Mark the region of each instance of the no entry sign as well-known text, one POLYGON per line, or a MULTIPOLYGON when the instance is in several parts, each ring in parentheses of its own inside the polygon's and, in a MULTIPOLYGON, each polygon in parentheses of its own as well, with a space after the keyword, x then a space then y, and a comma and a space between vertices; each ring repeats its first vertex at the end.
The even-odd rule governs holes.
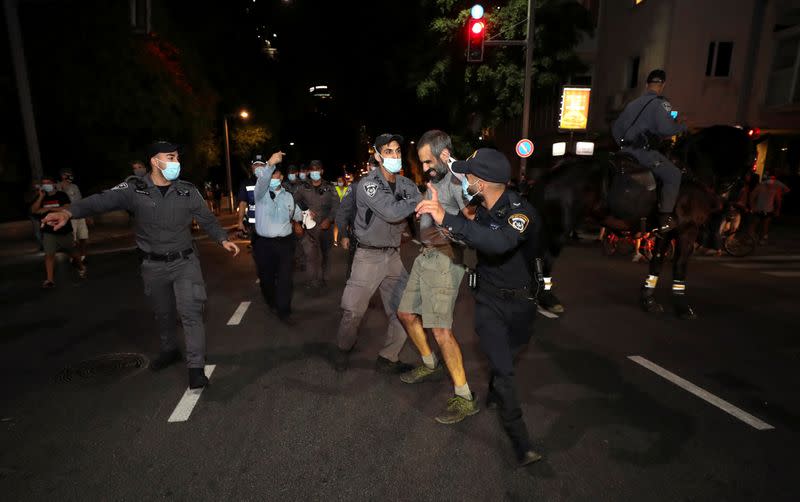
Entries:
POLYGON ((518 156, 522 158, 526 158, 531 156, 534 150, 534 146, 531 140, 527 139, 521 139, 516 145, 515 149, 518 156))

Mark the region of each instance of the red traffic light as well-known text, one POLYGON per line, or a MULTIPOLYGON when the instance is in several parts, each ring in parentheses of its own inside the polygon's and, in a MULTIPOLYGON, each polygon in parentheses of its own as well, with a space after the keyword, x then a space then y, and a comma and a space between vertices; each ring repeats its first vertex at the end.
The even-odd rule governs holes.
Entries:
POLYGON ((483 58, 484 43, 486 31, 486 22, 482 19, 470 19, 468 25, 468 31, 467 36, 468 40, 467 49, 467 62, 482 62, 483 58))
POLYGON ((473 23, 471 27, 471 31, 473 35, 478 35, 482 34, 485 28, 485 24, 481 21, 477 21, 473 23))

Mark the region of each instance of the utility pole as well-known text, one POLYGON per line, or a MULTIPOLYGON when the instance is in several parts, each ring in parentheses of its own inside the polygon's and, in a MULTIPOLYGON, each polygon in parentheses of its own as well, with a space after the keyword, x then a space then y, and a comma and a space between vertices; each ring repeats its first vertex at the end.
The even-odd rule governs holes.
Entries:
POLYGON ((225 149, 226 170, 228 199, 230 212, 234 214, 233 203, 233 195, 231 166, 230 155, 229 129, 228 124, 228 115, 224 115, 223 122, 224 127, 225 149))
POLYGON ((24 50, 18 12, 18 0, 4 0, 4 9, 8 28, 10 47, 14 68, 24 130, 32 179, 40 179, 42 175, 42 166, 34 115, 29 82, 25 61, 24 50))

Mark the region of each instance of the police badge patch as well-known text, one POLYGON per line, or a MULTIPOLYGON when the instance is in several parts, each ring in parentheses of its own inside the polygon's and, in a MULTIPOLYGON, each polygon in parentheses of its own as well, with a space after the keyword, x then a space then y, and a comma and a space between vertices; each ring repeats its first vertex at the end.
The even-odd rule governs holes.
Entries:
POLYGON ((669 113, 672 109, 671 103, 668 101, 664 100, 662 103, 663 108, 669 113))
POLYGON ((516 230, 521 233, 525 231, 529 223, 529 218, 525 214, 519 213, 515 213, 509 217, 508 221, 509 225, 516 230))
POLYGON ((127 182, 123 182, 119 184, 112 188, 112 190, 120 190, 128 188, 128 184, 127 182))
POLYGON ((377 192, 378 187, 378 183, 366 183, 364 186, 365 193, 371 198, 375 196, 377 192))

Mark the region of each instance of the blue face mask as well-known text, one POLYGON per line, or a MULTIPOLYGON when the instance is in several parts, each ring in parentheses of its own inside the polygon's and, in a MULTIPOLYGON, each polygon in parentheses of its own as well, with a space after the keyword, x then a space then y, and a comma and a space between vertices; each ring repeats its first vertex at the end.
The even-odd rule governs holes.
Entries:
POLYGON ((310 175, 311 180, 315 181, 319 181, 321 178, 321 173, 318 171, 312 171, 311 170, 310 175))
POLYGON ((469 187, 473 185, 478 183, 477 182, 470 184, 465 176, 462 180, 462 191, 464 196, 467 201, 472 201, 473 198, 480 193, 480 191, 473 194, 469 192, 469 187))
POLYGON ((296 174, 292 173, 291 172, 288 176, 289 181, 295 181, 297 177, 296 174))
POLYGON ((389 158, 383 157, 383 167, 388 171, 393 174, 399 173, 402 168, 402 159, 398 158, 389 158))
POLYGON ((307 176, 306 173, 300 173, 299 176, 300 180, 305 180, 307 176))
POLYGON ((165 179, 172 181, 178 178, 180 173, 180 162, 167 162, 157 159, 158 162, 163 162, 167 166, 163 169, 160 168, 165 179))
POLYGON ((270 190, 274 191, 278 189, 281 185, 281 180, 276 178, 271 178, 270 181, 270 190))

